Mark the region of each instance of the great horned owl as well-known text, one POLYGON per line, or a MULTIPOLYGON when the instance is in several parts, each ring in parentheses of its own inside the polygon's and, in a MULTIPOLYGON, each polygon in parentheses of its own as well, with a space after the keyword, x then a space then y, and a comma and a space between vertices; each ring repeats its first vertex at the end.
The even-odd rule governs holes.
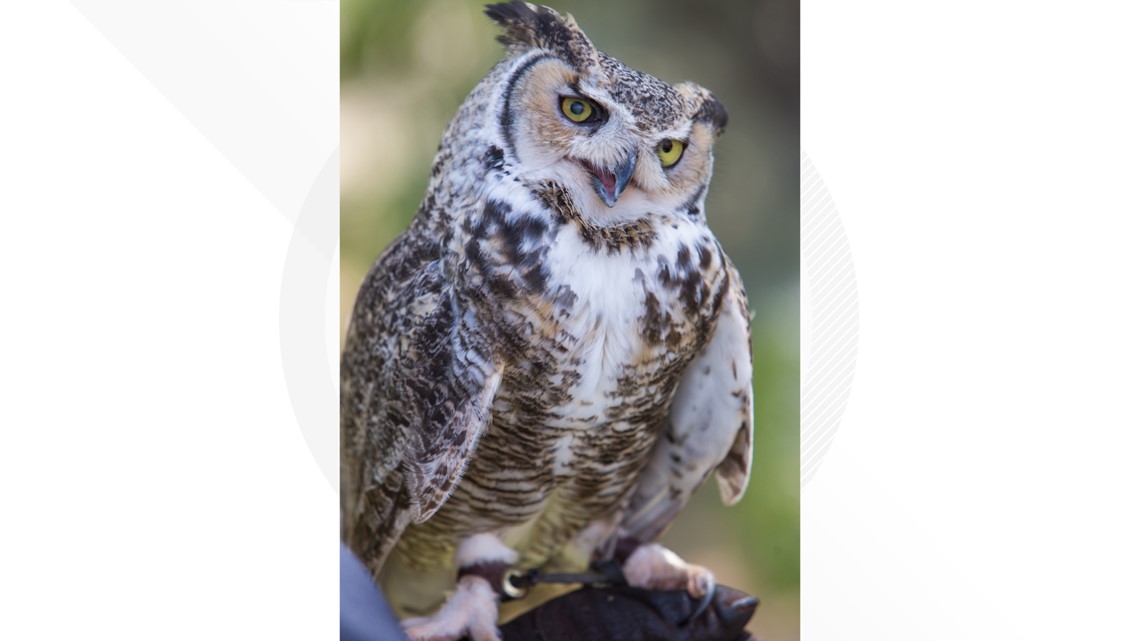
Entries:
POLYGON ((714 142, 727 124, 726 110, 708 90, 687 82, 673 87, 596 50, 571 17, 517 1, 487 7, 486 14, 505 28, 506 55, 472 91, 445 132, 433 165, 428 192, 413 222, 374 263, 359 292, 344 350, 341 373, 343 537, 377 577, 412 638, 492 640, 507 568, 584 569, 591 560, 618 559, 630 583, 643 587, 686 587, 695 598, 713 590, 712 574, 655 543, 695 491, 715 470, 724 503, 736 503, 747 485, 751 455, 752 410, 749 312, 739 276, 706 224, 704 202, 712 171, 714 142))

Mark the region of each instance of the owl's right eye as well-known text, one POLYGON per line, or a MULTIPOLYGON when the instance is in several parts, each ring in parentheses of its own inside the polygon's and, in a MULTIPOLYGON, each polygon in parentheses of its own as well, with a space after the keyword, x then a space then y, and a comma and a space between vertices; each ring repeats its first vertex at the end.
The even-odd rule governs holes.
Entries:
POLYGON ((563 115, 573 122, 581 124, 599 119, 600 110, 587 100, 581 98, 569 97, 564 97, 561 102, 561 108, 563 115))

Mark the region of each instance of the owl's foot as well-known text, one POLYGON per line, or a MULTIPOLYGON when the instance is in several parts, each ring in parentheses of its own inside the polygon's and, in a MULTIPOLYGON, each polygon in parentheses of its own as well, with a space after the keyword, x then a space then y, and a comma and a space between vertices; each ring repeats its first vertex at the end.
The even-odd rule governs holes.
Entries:
POLYGON ((630 554, 623 564, 623 571, 629 584, 635 587, 664 590, 677 589, 686 589, 692 597, 700 599, 706 596, 715 586, 715 578, 713 573, 705 567, 687 563, 675 553, 659 544, 642 544, 630 554))
POLYGON ((628 583, 635 587, 664 590, 677 589, 684 589, 695 599, 701 600, 690 619, 694 618, 704 611, 714 596, 716 584, 714 574, 708 569, 702 566, 687 563, 675 553, 659 544, 640 544, 624 561, 622 568, 628 583))
POLYGON ((501 641, 497 626, 498 610, 498 596, 486 580, 478 576, 466 576, 459 580, 456 591, 436 614, 428 617, 416 617, 403 620, 401 624, 411 641, 452 641, 467 636, 472 641, 501 641))
POLYGON ((503 543, 495 534, 481 533, 464 538, 458 545, 455 558, 456 565, 460 568, 456 591, 435 615, 405 619, 402 623, 405 632, 412 641, 453 641, 466 636, 472 641, 501 641, 497 626, 500 593, 494 588, 487 577, 480 575, 479 568, 505 567, 517 560, 517 553, 503 543))

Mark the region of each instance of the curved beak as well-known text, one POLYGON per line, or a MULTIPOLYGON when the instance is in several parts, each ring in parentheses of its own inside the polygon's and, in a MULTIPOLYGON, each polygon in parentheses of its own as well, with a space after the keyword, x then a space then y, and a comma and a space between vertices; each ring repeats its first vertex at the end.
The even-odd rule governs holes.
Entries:
POLYGON ((628 185, 632 177, 637 158, 636 150, 614 167, 597 167, 585 162, 586 169, 591 173, 595 189, 599 196, 608 207, 614 207, 618 199, 628 185))

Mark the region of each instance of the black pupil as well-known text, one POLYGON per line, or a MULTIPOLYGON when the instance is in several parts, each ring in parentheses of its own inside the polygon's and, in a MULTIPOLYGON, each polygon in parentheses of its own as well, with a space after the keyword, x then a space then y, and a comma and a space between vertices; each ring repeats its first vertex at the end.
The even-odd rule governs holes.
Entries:
POLYGON ((585 104, 580 101, 573 101, 570 106, 570 111, 575 115, 581 115, 585 110, 585 104))
POLYGON ((670 139, 662 142, 661 147, 662 151, 667 154, 670 153, 673 147, 673 143, 670 139))

